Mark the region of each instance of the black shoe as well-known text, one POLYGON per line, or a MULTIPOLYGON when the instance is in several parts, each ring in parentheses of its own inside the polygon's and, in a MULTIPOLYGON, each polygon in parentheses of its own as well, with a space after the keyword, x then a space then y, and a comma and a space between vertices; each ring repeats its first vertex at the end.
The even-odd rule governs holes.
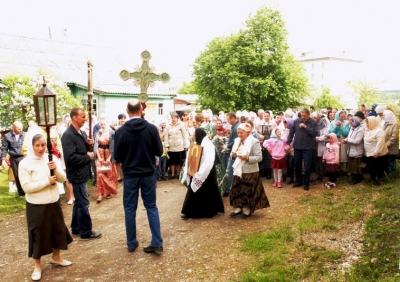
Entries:
POLYGON ((72 231, 71 230, 71 234, 74 236, 79 236, 80 234, 81 233, 77 232, 76 233, 72 231))
POLYGON ((224 192, 223 195, 223 197, 228 197, 230 193, 228 192, 224 192))
POLYGON ((161 177, 162 180, 165 181, 167 180, 165 176, 161 177))
POLYGON ((269 180, 272 178, 271 174, 267 174, 266 179, 269 180))
POLYGON ((316 181, 322 181, 323 179, 324 178, 320 176, 316 178, 316 181))
POLYGON ((102 234, 101 233, 96 231, 92 231, 91 235, 87 236, 82 236, 81 234, 80 239, 83 240, 88 240, 100 238, 102 234))
POLYGON ((163 252, 163 246, 158 247, 150 245, 144 248, 143 249, 144 252, 147 253, 154 253, 163 252))
POLYGON ((158 181, 162 181, 162 178, 160 177, 156 180, 158 181))
POLYGON ((127 252, 133 252, 138 248, 139 244, 137 242, 137 244, 131 247, 128 246, 127 250, 129 251, 127 252))
POLYGON ((295 182, 293 185, 293 187, 299 187, 303 186, 303 184, 299 182, 295 182))
POLYGON ((373 184, 376 186, 380 186, 381 184, 381 182, 377 179, 373 181, 373 184))
POLYGON ((291 179, 287 181, 287 184, 293 184, 294 183, 293 179, 291 179))
POLYGON ((309 186, 307 185, 305 185, 304 188, 304 190, 308 191, 309 190, 309 186))
POLYGON ((175 176, 172 176, 172 175, 168 177, 168 180, 171 180, 175 178, 175 176))
POLYGON ((233 218, 243 214, 243 212, 241 211, 237 213, 233 212, 230 214, 230 218, 231 216, 233 218))
POLYGON ((181 218, 182 220, 186 220, 190 218, 186 215, 184 213, 183 215, 182 213, 181 218))

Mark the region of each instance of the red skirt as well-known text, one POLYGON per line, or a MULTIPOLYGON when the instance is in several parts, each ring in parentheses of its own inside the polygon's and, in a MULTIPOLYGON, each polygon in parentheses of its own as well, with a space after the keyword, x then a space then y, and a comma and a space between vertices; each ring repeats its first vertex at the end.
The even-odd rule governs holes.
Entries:
POLYGON ((288 166, 286 166, 286 161, 285 157, 283 158, 278 160, 273 158, 271 159, 271 163, 270 168, 279 169, 284 169, 288 166))

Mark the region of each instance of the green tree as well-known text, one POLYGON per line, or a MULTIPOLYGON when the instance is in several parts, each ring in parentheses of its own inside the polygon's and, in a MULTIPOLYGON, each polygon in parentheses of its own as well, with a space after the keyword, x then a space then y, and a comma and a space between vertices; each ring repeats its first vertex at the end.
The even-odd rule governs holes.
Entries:
POLYGON ((340 97, 330 94, 330 89, 328 88, 324 88, 321 94, 314 102, 314 108, 317 110, 325 109, 329 107, 335 108, 342 109, 344 105, 343 104, 340 99, 340 97))
POLYGON ((193 82, 184 82, 181 88, 178 89, 177 93, 180 94, 196 94, 196 90, 194 85, 193 82))
POLYGON ((46 76, 47 86, 51 91, 57 95, 57 113, 60 117, 66 114, 68 114, 73 107, 82 107, 81 103, 71 95, 70 90, 66 84, 57 80, 54 76, 43 71, 38 71, 38 73, 32 77, 16 75, 12 75, 5 77, 1 82, 9 88, 5 92, 1 93, 0 108, 0 114, 2 121, 2 127, 10 127, 13 122, 17 120, 21 121, 26 130, 29 120, 35 120, 35 114, 34 109, 33 96, 43 85, 43 76, 46 76))
POLYGON ((380 100, 378 92, 378 86, 374 84, 359 80, 355 80, 357 81, 351 81, 346 84, 353 89, 354 94, 356 97, 358 105, 360 105, 364 103, 369 107, 373 104, 378 102, 379 104, 380 100))
POLYGON ((227 37, 214 38, 195 61, 194 70, 195 80, 193 81, 196 91, 199 95, 199 104, 206 108, 210 108, 214 111, 219 110, 225 111, 243 109, 251 110, 262 109, 280 110, 290 107, 296 107, 303 104, 303 99, 308 93, 306 76, 302 67, 289 52, 289 47, 286 40, 287 34, 280 13, 268 7, 264 7, 257 11, 255 15, 249 17, 244 28, 237 33, 227 37))

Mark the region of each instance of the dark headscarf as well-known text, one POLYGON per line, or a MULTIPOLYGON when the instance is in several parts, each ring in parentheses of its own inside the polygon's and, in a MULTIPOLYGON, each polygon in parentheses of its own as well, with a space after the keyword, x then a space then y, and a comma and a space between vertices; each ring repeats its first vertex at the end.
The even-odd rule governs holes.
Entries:
POLYGON ((375 116, 376 118, 377 114, 375 110, 378 105, 375 103, 374 103, 371 108, 370 112, 369 112, 368 116, 375 116))
POLYGON ((208 139, 207 134, 203 128, 196 128, 195 131, 194 135, 195 135, 196 144, 200 145, 204 137, 207 137, 208 139))

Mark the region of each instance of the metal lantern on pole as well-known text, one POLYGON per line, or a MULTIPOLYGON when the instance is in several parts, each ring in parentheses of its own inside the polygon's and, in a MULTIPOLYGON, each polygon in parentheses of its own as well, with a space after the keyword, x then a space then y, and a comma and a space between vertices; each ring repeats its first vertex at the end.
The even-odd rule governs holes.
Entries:
MULTIPOLYGON (((56 95, 51 90, 46 87, 45 77, 43 77, 43 87, 33 96, 34 100, 34 107, 35 111, 36 119, 38 126, 46 128, 47 138, 47 144, 49 161, 52 161, 52 146, 50 138, 50 127, 56 125, 57 121, 56 95)), ((52 175, 54 175, 54 171, 50 170, 52 175)))

